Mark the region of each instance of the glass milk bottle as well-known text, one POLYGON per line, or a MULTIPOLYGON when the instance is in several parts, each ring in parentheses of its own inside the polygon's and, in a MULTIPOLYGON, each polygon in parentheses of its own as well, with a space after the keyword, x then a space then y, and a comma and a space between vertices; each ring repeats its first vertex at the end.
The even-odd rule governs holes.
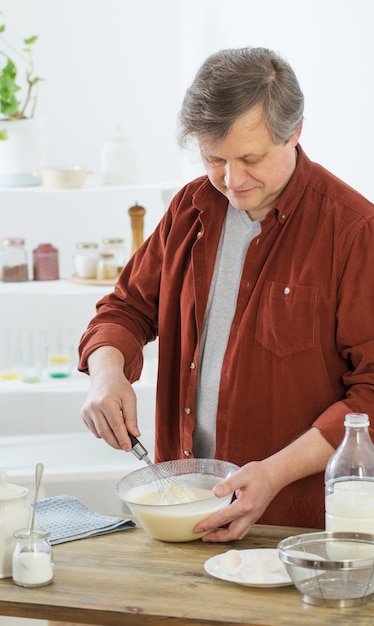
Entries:
POLYGON ((374 447, 368 431, 369 421, 368 415, 363 413, 350 413, 345 416, 345 435, 341 443, 328 462, 325 473, 325 492, 326 530, 334 532, 344 531, 349 532, 374 533, 374 447))

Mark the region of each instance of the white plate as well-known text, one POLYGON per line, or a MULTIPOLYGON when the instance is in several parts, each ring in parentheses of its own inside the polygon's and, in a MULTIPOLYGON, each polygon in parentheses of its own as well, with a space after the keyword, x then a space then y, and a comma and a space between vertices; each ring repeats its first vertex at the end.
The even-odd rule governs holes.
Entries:
POLYGON ((280 567, 275 571, 267 571, 266 564, 270 558, 278 557, 278 553, 277 549, 250 549, 246 550, 238 550, 245 563, 243 570, 238 573, 233 574, 229 574, 227 570, 221 566, 221 558, 226 553, 221 553, 210 558, 204 564, 205 571, 212 576, 224 580, 246 586, 259 587, 274 587, 289 586, 293 584, 291 579, 288 574, 284 565, 280 562, 280 567), (258 562, 259 567, 255 565, 258 562))

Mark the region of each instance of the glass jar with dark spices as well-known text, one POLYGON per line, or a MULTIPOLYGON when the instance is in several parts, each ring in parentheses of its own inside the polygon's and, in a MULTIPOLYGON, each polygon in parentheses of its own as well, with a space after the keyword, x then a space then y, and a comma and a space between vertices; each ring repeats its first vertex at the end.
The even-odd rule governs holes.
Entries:
POLYGON ((0 246, 0 274, 2 282, 16 282, 27 281, 29 277, 28 274, 27 253, 25 247, 25 240, 20 237, 6 237, 1 239, 0 246))

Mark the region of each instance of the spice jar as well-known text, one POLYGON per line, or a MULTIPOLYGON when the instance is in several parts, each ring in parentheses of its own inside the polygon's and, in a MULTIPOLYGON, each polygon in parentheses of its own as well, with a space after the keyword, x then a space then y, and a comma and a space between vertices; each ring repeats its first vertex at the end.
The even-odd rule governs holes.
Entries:
POLYGON ((99 254, 99 257, 97 273, 97 280, 115 280, 118 276, 118 270, 115 255, 109 252, 106 253, 104 252, 99 254))
POLYGON ((14 537, 16 542, 13 554, 12 567, 12 571, 13 581, 18 585, 25 587, 37 587, 49 584, 53 579, 53 566, 52 549, 49 540, 49 533, 46 529, 38 528, 35 529, 25 528, 15 532, 14 537))
POLYGON ((76 244, 76 250, 74 255, 73 262, 76 274, 77 277, 85 279, 95 279, 97 275, 98 257, 98 244, 90 242, 80 242, 76 244))
POLYGON ((43 243, 33 250, 33 270, 34 280, 55 280, 59 279, 59 271, 58 250, 49 243, 43 243))
POLYGON ((102 247, 101 252, 113 254, 115 258, 115 262, 117 269, 117 273, 121 272, 127 260, 127 253, 123 238, 104 238, 102 241, 102 247))
POLYGON ((27 254, 25 248, 25 241, 23 238, 13 237, 1 238, 1 280, 4 282, 16 282, 27 281, 28 277, 27 254))

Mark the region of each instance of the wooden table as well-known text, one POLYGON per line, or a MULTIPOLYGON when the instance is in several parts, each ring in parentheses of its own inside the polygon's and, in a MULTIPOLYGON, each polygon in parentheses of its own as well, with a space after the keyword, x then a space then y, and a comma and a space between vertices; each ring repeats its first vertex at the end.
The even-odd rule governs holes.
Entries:
POLYGON ((236 625, 259 626, 320 626, 324 624, 367 626, 374 621, 374 603, 345 609, 317 607, 303 603, 295 587, 265 588, 246 587, 214 578, 204 572, 203 564, 207 558, 234 547, 241 549, 276 546, 280 539, 303 531, 300 529, 257 525, 245 540, 229 544, 205 544, 200 541, 188 543, 170 544, 151 539, 140 527, 124 531, 54 546, 55 580, 51 585, 33 589, 18 587, 9 579, 0 580, 0 615, 13 616, 98 625, 125 626, 232 626, 236 625))

